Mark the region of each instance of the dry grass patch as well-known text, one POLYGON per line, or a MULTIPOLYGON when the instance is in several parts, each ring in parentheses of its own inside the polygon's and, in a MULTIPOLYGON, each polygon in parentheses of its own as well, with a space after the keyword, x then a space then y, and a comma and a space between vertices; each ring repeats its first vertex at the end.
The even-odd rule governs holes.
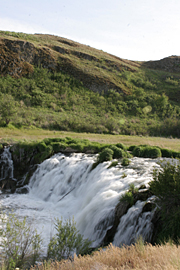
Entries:
POLYGON ((75 255, 74 261, 64 261, 51 263, 47 263, 38 267, 32 268, 30 269, 47 270, 51 269, 54 270, 110 270, 132 269, 139 270, 137 269, 150 270, 156 270, 160 269, 169 270, 180 269, 180 248, 175 245, 169 244, 159 246, 145 245, 138 243, 133 246, 118 248, 111 245, 105 250, 96 251, 92 255, 88 255, 81 257, 76 257, 75 255))

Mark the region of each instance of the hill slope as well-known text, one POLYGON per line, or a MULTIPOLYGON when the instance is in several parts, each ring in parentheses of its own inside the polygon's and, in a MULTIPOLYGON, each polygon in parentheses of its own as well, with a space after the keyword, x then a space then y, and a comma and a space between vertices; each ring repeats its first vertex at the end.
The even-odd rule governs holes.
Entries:
POLYGON ((179 107, 180 97, 180 57, 176 56, 166 58, 159 61, 140 62, 126 60, 61 37, 40 34, 30 35, 21 33, 7 32, 0 31, 0 68, 1 76, 0 80, 1 108, 5 106, 5 100, 9 100, 8 104, 13 104, 16 109, 6 120, 1 109, 1 126, 10 123, 17 127, 28 126, 65 130, 120 134, 133 134, 173 136, 180 137, 179 119, 180 111, 179 107))

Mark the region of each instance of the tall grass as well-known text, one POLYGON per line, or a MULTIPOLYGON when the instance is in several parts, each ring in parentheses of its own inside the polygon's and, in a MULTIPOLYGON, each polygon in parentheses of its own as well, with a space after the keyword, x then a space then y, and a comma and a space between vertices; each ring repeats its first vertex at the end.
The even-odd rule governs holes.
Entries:
POLYGON ((81 257, 75 257, 73 261, 67 261, 69 260, 59 262, 45 263, 41 265, 36 267, 32 267, 31 270, 36 270, 34 269, 43 270, 59 270, 57 269, 66 270, 122 270, 120 269, 126 270, 130 269, 139 270, 139 269, 146 270, 151 270, 162 269, 171 270, 180 269, 180 247, 173 244, 168 243, 165 245, 153 246, 150 244, 144 245, 140 239, 136 244, 129 247, 125 246, 120 248, 109 245, 107 249, 94 252, 92 255, 88 255, 81 257))

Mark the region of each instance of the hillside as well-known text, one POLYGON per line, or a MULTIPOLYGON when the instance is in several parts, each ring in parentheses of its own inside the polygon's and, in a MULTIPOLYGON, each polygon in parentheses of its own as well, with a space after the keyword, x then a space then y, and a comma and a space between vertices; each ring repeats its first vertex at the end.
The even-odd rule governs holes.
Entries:
POLYGON ((180 57, 174 56, 157 61, 142 62, 126 60, 79 43, 58 36, 36 34, 32 35, 20 33, 0 31, 0 70, 1 74, 0 83, 1 102, 0 107, 9 111, 9 117, 5 116, 1 109, 1 126, 10 125, 14 127, 34 127, 59 130, 69 130, 74 131, 118 134, 168 136, 180 137, 180 124, 179 120, 180 110, 180 57), (10 113, 13 106, 14 111, 10 113))

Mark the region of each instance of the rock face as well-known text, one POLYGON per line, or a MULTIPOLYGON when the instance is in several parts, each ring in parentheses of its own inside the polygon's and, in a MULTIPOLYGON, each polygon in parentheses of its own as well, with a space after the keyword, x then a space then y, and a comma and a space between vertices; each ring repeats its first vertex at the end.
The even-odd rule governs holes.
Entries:
POLYGON ((62 38, 49 35, 31 35, 30 40, 29 41, 23 40, 9 36, 10 37, 0 37, 0 71, 1 75, 8 75, 18 78, 33 73, 34 67, 40 67, 49 69, 51 71, 62 71, 74 77, 83 83, 84 86, 92 90, 105 93, 110 89, 114 89, 122 93, 122 83, 110 76, 109 73, 105 74, 104 70, 115 70, 119 72, 125 70, 135 71, 140 64, 137 62, 121 59, 119 58, 78 43, 62 38), (93 72, 88 70, 88 63, 93 67, 93 72))
POLYGON ((57 64, 50 51, 50 49, 46 48, 36 48, 32 43, 20 40, 15 40, 3 39, 0 43, 0 72, 3 76, 4 75, 8 74, 14 77, 19 77, 27 75, 33 72, 33 66, 42 66, 43 68, 47 68, 53 70, 57 69, 57 64))

